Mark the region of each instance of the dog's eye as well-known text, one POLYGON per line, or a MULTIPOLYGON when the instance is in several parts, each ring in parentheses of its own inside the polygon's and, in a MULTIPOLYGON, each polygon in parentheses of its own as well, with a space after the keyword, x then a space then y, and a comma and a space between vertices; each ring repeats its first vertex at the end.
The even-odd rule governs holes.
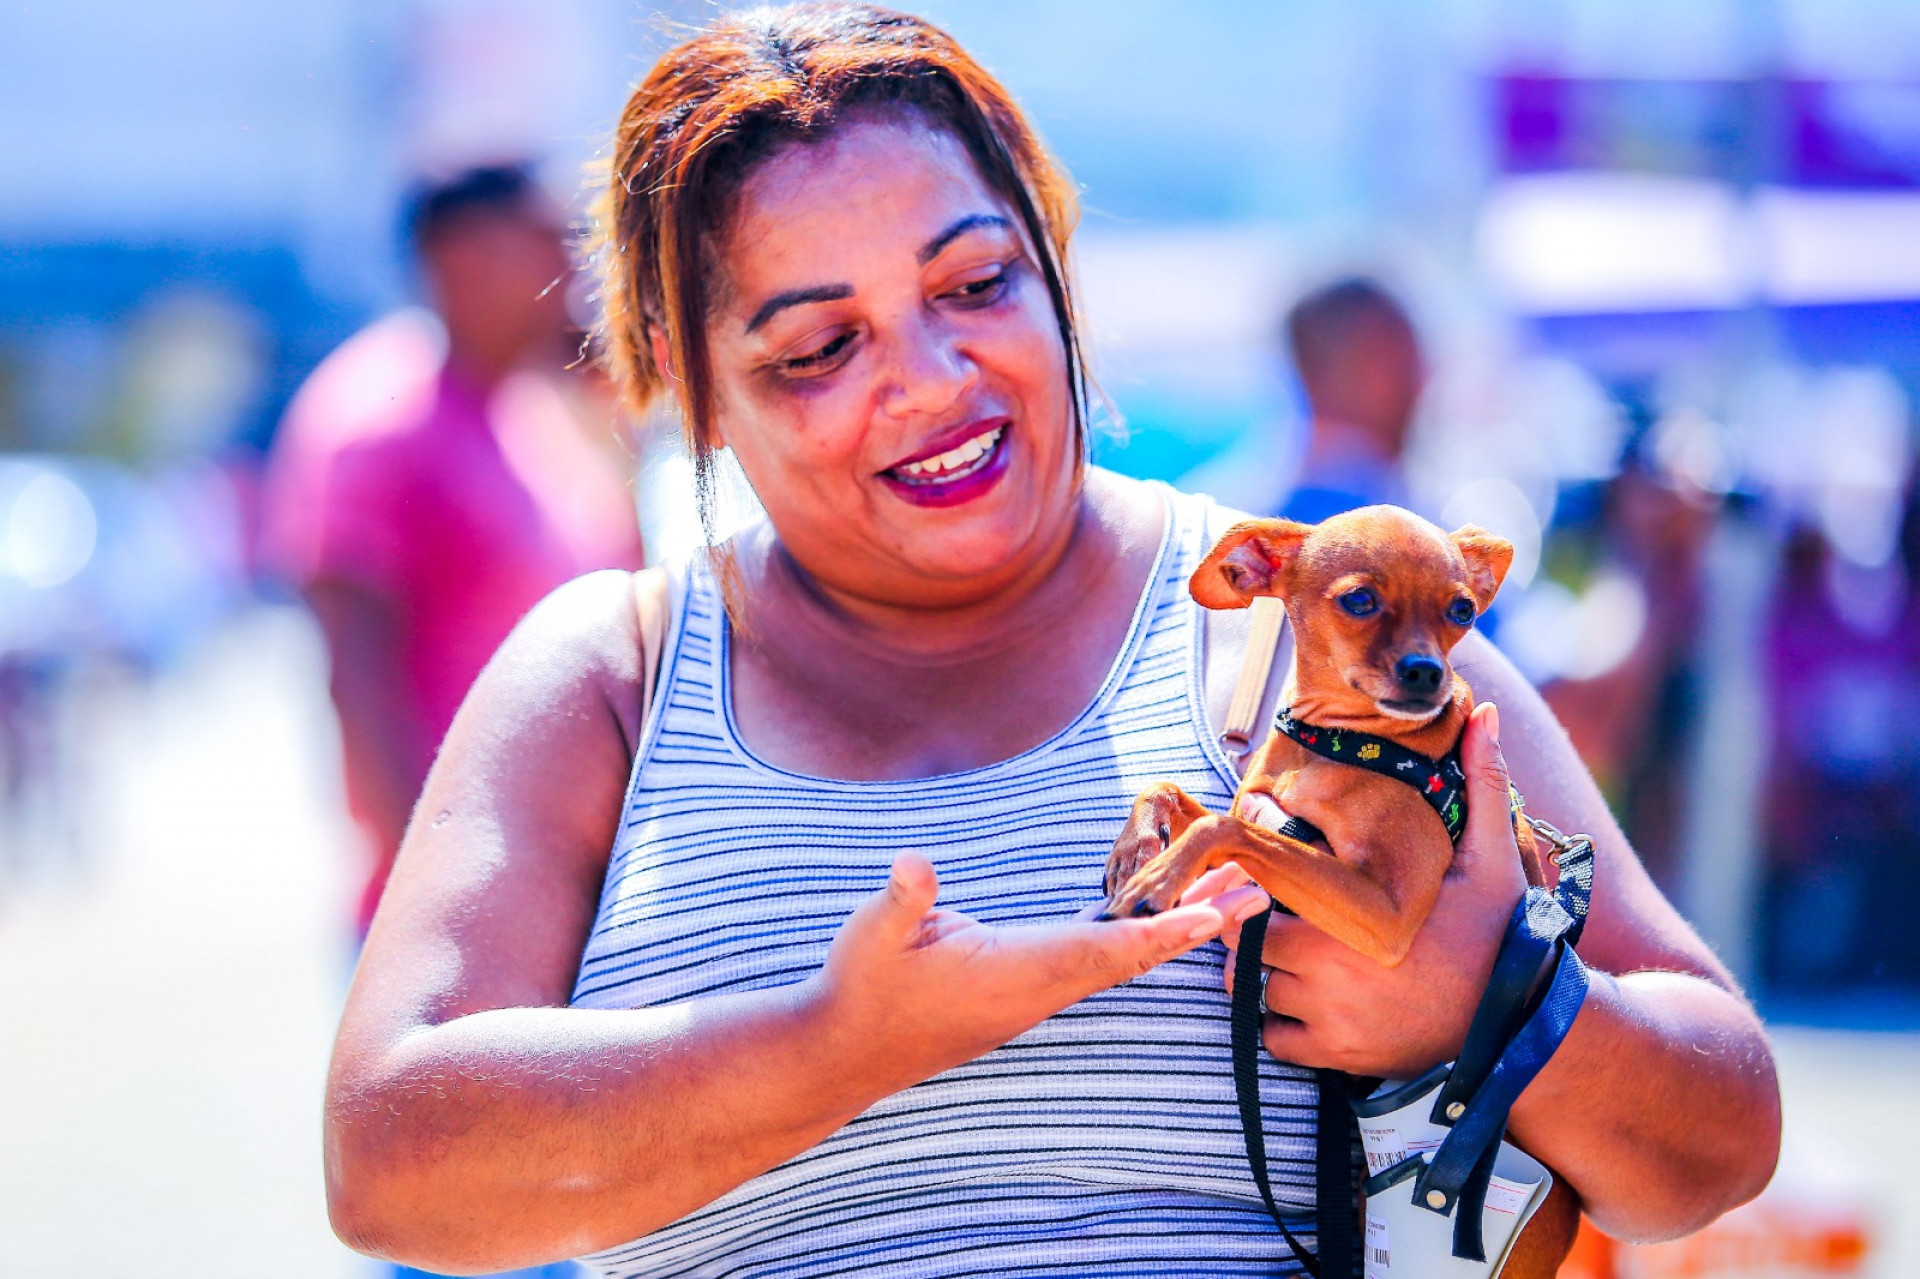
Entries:
POLYGON ((1344 610, 1354 617, 1366 617, 1377 611, 1378 603, 1374 593, 1370 590, 1363 588, 1348 592, 1338 597, 1338 602, 1344 610))
POLYGON ((1472 601, 1463 597, 1452 602, 1447 611, 1447 615, 1450 621, 1459 626, 1471 626, 1476 618, 1475 609, 1472 601))

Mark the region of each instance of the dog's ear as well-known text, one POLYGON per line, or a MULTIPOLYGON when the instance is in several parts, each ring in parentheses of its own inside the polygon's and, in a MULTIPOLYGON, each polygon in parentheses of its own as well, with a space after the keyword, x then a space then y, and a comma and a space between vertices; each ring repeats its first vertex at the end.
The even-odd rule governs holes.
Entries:
POLYGON ((1259 519, 1235 524, 1216 545, 1190 578, 1189 589, 1195 601, 1210 609, 1235 609, 1247 607, 1256 596, 1279 594, 1280 584, 1311 527, 1294 521, 1281 519, 1259 519))
POLYGON ((1474 597, 1476 612, 1483 612, 1490 606, 1506 575, 1513 559, 1514 549, 1510 542, 1473 525, 1464 525, 1450 535, 1450 539, 1461 555, 1466 565, 1468 587, 1474 597))

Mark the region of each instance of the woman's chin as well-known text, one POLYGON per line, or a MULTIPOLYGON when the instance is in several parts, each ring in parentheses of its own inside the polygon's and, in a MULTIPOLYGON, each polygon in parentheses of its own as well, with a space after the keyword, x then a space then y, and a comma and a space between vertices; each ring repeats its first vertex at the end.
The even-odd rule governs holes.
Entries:
POLYGON ((925 583, 929 603, 938 598, 955 605, 984 601, 1043 570, 1057 557, 1059 545, 1032 517, 1017 522, 983 521, 938 539, 915 539, 898 543, 897 560, 911 577, 925 583))

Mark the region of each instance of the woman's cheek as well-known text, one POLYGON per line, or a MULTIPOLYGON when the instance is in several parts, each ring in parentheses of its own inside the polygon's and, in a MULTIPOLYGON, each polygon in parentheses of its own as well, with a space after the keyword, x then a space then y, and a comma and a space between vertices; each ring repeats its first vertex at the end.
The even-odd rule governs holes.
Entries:
POLYGON ((1003 383, 1013 390, 1030 415, 1046 412, 1066 396, 1066 361, 1061 339, 1050 310, 1043 316, 1035 316, 1030 308, 1024 308, 1016 317, 1004 318, 980 337, 979 358, 1003 383))
POLYGON ((843 369, 830 376, 774 384, 757 395, 750 424, 731 433, 739 438, 734 446, 744 461, 748 453, 782 468, 803 468, 817 475, 819 468, 850 458, 858 453, 862 435, 858 407, 863 399, 861 389, 854 385, 853 369, 843 369))

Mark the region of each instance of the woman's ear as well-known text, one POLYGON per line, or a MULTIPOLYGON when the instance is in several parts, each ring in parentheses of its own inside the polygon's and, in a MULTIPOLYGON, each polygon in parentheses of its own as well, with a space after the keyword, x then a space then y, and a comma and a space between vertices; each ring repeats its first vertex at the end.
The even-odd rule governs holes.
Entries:
MULTIPOLYGON (((645 336, 649 353, 655 368, 662 382, 679 384, 681 380, 672 360, 669 346, 663 326, 656 321, 648 320, 645 327, 645 336)), ((714 438, 713 445, 717 450, 729 447, 717 422, 708 427, 714 438)), ((682 402, 677 395, 670 393, 670 401, 678 406, 682 402)))
POLYGON ((1501 585, 1513 559, 1514 549, 1511 542, 1472 525, 1465 525, 1451 534, 1450 539, 1461 555, 1467 569, 1467 585, 1474 597, 1476 612, 1484 612, 1491 604, 1501 585))
POLYGON ((651 359, 660 378, 664 381, 672 381, 676 382, 680 380, 673 366, 665 332, 661 325, 650 320, 645 324, 645 333, 651 359))
POLYGON ((1189 589, 1195 601, 1214 610, 1246 608, 1256 596, 1281 596, 1288 569, 1312 526, 1285 519, 1262 519, 1237 523, 1221 538, 1189 580, 1189 589))

